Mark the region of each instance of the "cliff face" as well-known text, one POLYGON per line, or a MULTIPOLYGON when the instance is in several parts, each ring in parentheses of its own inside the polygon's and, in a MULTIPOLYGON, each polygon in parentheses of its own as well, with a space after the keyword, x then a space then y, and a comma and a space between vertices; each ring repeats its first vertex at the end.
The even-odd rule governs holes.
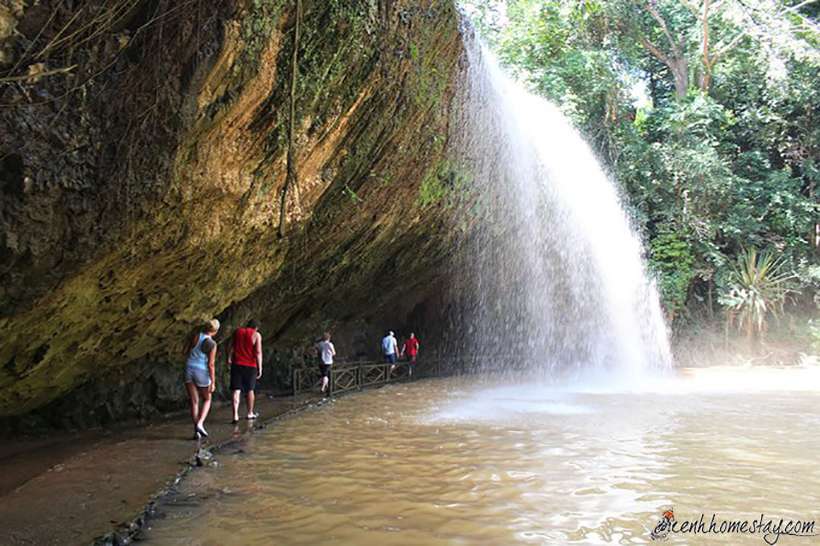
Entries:
MULTIPOLYGON (((179 376, 181 340, 203 319, 216 315, 226 322, 220 338, 249 317, 261 318, 271 355, 297 351, 326 325, 350 333, 366 330, 368 319, 403 321, 447 257, 455 231, 450 224, 445 150, 450 103, 461 50, 457 13, 449 0, 303 1, 296 92, 296 129, 292 147, 299 180, 285 200, 285 236, 279 237, 280 196, 286 177, 287 130, 295 12, 293 1, 209 2, 131 1, 79 2, 80 18, 56 1, 10 10, 4 16, 21 37, 2 38, 4 80, 0 92, 0 360, 0 417, 25 413, 61 398, 80 386, 103 396, 126 396, 116 411, 130 412, 127 392, 169 390, 179 376), (98 21, 96 33, 77 21, 98 21), (111 390, 87 385, 120 385, 111 390)), ((355 343, 349 339, 341 344, 352 353, 355 343)))

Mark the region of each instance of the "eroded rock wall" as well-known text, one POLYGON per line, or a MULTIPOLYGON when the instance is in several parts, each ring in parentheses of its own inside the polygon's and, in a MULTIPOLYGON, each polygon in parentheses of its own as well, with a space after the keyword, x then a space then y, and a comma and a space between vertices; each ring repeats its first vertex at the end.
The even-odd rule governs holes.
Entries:
MULTIPOLYGON (((179 371, 181 341, 200 320, 216 315, 225 320, 224 339, 232 327, 252 316, 261 319, 269 350, 297 354, 324 326, 352 332, 361 324, 400 323, 438 275, 457 230, 451 225, 447 176, 442 176, 450 104, 461 51, 457 12, 449 0, 393 1, 304 1, 297 81, 297 131, 293 142, 299 179, 285 202, 286 236, 278 238, 279 200, 286 173, 288 95, 295 16, 294 2, 255 0, 251 2, 131 2, 103 33, 50 56, 34 77, 5 84, 0 91, 0 258, 0 416, 23 414, 61 398, 80 386, 111 380, 121 387, 179 371), (43 76, 61 64, 78 66, 69 72, 43 76)), ((45 1, 20 13, 16 25, 24 39, 5 45, 7 78, 26 73, 29 45, 35 50, 71 23, 72 14, 45 1)), ((99 14, 106 3, 78 2, 88 15, 99 14)), ((111 414, 135 409, 120 403, 111 414)), ((352 339, 340 344, 357 352, 352 339)))

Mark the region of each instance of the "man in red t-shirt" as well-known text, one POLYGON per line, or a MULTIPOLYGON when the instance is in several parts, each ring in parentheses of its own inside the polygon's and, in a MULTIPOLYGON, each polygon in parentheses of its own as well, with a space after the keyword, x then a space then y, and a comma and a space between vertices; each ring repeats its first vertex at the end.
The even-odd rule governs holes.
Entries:
POLYGON ((402 346, 401 357, 407 354, 410 366, 409 365, 408 372, 411 377, 412 375, 414 363, 415 365, 420 344, 418 338, 411 332, 409 337, 402 346))
POLYGON ((245 393, 248 412, 247 419, 252 420, 257 418, 258 414, 254 412, 256 380, 262 377, 262 342, 261 335, 258 331, 258 323, 254 320, 250 320, 245 327, 238 328, 234 333, 232 340, 232 351, 229 351, 228 362, 231 372, 231 382, 233 414, 232 424, 238 423, 239 417, 238 413, 240 401, 240 391, 245 393))

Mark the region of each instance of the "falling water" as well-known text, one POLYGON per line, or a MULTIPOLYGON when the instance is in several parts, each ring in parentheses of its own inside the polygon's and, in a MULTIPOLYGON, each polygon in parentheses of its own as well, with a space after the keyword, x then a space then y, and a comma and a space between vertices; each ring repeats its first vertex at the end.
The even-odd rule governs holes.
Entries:
POLYGON ((462 263, 467 330, 464 334, 467 351, 519 362, 523 359, 552 378, 560 371, 574 374, 607 371, 629 379, 671 365, 668 340, 656 290, 645 274, 640 242, 631 228, 615 187, 580 134, 552 103, 532 94, 502 71, 490 52, 475 39, 466 38, 466 69, 452 126, 451 144, 461 176, 474 182, 463 203, 478 227, 465 246, 466 263, 462 263))

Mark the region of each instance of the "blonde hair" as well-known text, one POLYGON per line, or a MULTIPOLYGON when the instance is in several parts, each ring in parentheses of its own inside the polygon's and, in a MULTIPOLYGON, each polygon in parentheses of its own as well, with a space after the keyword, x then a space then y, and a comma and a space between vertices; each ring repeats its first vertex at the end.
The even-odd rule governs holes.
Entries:
POLYGON ((219 330, 220 326, 220 321, 215 318, 205 322, 205 331, 208 332, 212 332, 216 333, 219 330))

